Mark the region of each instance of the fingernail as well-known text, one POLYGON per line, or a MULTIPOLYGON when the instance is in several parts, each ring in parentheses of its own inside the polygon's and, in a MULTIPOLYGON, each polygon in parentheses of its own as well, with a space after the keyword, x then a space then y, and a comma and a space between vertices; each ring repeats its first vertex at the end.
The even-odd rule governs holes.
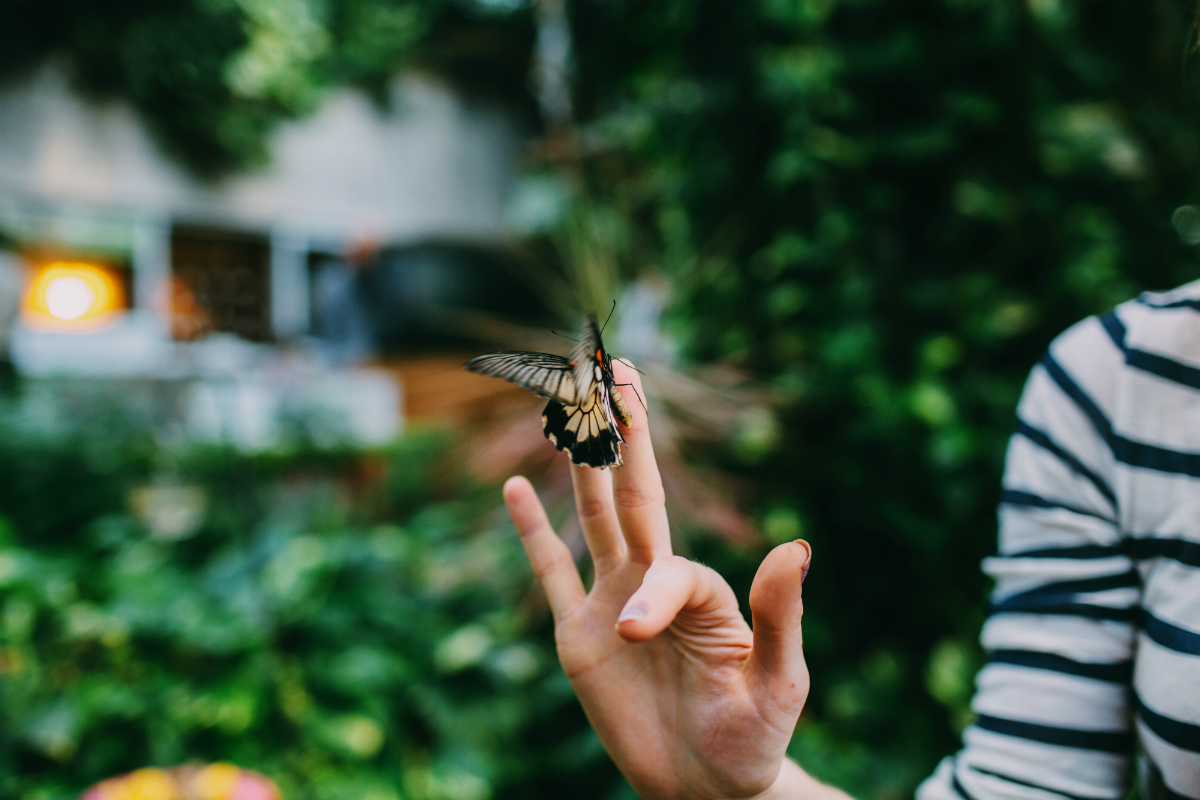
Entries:
POLYGON ((801 572, 801 583, 803 584, 809 571, 811 565, 812 551, 811 546, 804 539, 798 539, 794 542, 803 545, 807 552, 807 557, 801 572))
POLYGON ((621 613, 617 620, 617 624, 629 620, 635 620, 644 618, 648 612, 648 605, 644 602, 639 602, 626 607, 621 613))

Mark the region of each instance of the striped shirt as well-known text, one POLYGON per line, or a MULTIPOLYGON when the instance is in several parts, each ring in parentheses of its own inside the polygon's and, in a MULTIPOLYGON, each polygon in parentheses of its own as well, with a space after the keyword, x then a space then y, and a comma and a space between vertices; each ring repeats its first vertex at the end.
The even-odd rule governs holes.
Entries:
POLYGON ((999 518, 999 554, 983 563, 997 583, 981 639, 990 659, 977 677, 973 724, 964 732, 964 746, 917 789, 918 800, 1120 800, 1136 778, 1147 798, 1200 798, 1200 284, 1200 280, 1166 293, 1144 295, 1100 317, 1086 319, 1059 336, 1031 374, 1018 408, 1018 422, 1008 448, 999 518))

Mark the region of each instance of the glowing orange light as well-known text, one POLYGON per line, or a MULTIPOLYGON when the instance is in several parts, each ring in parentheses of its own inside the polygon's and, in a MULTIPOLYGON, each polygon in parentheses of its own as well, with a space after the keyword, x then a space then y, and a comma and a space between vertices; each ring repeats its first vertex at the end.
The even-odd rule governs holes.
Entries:
POLYGON ((34 276, 25 297, 22 310, 25 321, 37 327, 59 330, 87 330, 107 322, 126 306, 122 284, 110 270, 91 264, 80 262, 54 262, 41 267, 34 276))

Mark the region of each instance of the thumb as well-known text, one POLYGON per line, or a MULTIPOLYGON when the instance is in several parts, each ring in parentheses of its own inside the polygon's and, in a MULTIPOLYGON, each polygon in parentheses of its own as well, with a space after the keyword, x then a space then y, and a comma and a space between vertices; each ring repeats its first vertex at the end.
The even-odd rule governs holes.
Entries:
POLYGON ((641 586, 626 602, 616 624, 617 633, 629 642, 643 642, 655 637, 676 620, 678 614, 684 610, 703 612, 707 618, 704 623, 712 634, 712 616, 721 619, 738 618, 736 597, 720 575, 711 569, 679 556, 664 556, 655 560, 644 576, 641 586))
POLYGON ((799 715, 807 696, 809 679, 802 649, 801 619, 803 614, 802 583, 811 561, 811 547, 803 539, 776 547, 766 556, 755 577, 749 596, 753 622, 753 651, 747 665, 747 683, 753 696, 788 714, 799 715))

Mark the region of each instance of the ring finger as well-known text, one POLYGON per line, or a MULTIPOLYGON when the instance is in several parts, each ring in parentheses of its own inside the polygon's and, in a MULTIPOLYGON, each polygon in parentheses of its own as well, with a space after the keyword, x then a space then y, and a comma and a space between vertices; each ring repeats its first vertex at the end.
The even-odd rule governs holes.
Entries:
POLYGON ((611 470, 572 465, 571 470, 576 506, 582 530, 598 576, 608 571, 622 560, 626 551, 614 505, 611 470))

